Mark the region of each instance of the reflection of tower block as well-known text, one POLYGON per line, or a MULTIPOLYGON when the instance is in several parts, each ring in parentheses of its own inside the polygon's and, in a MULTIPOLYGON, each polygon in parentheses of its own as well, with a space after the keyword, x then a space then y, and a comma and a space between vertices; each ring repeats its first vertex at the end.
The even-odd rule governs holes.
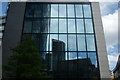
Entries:
POLYGON ((59 70, 58 69, 58 65, 60 61, 64 61, 65 59, 65 43, 61 41, 53 39, 52 40, 52 50, 53 54, 52 55, 52 59, 53 71, 59 70))
POLYGON ((45 57, 46 65, 46 67, 48 71, 51 70, 51 60, 52 54, 51 53, 47 53, 45 57))

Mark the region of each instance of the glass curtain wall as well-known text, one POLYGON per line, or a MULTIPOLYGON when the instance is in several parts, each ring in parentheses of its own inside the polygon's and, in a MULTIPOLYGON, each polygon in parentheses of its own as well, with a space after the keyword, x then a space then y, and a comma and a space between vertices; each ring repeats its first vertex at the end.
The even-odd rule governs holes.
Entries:
POLYGON ((95 35, 93 23, 92 13, 91 8, 91 4, 89 3, 83 3, 71 4, 73 3, 67 4, 58 4, 36 3, 27 3, 26 8, 26 12, 24 22, 23 31, 23 35, 31 35, 33 39, 34 39, 37 47, 40 53, 40 54, 45 61, 47 60, 46 65, 47 63, 48 67, 46 67, 47 72, 51 73, 53 76, 58 77, 63 77, 63 76, 67 78, 71 77, 76 78, 98 78, 99 76, 99 70, 97 58, 97 52, 96 48, 95 35))

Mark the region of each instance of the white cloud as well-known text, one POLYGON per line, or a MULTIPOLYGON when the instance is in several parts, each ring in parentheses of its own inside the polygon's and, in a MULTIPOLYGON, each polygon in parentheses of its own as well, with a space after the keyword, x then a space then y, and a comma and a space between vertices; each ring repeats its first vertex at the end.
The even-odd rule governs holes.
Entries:
POLYGON ((118 11, 117 9, 115 13, 104 16, 102 16, 102 21, 105 35, 106 42, 107 48, 108 49, 112 47, 114 47, 112 46, 118 43, 118 11))
MULTIPOLYGON (((115 67, 117 63, 118 59, 118 55, 120 55, 120 53, 118 54, 117 52, 117 55, 114 55, 114 52, 113 55, 108 55, 109 65, 110 70, 113 70, 115 67)), ((116 53, 115 52, 115 54, 116 54, 116 53)))
POLYGON ((101 13, 102 15, 106 15, 110 13, 114 13, 115 10, 118 9, 118 2, 102 2, 98 3, 100 4, 101 13))

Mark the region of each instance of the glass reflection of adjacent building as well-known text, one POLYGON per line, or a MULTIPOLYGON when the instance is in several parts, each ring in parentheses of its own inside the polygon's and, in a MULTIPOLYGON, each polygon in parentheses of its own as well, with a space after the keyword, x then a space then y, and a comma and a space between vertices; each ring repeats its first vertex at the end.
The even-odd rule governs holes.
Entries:
POLYGON ((23 35, 31 35, 32 37, 35 41, 37 47, 40 52, 40 54, 44 60, 46 65, 47 65, 45 69, 48 73, 56 78, 64 78, 72 78, 70 77, 77 78, 99 78, 99 70, 97 58, 97 54, 95 38, 95 34, 94 30, 92 13, 91 9, 91 5, 90 3, 68 4, 60 4, 34 3, 27 3, 26 8, 26 12, 25 16, 24 23, 23 35))

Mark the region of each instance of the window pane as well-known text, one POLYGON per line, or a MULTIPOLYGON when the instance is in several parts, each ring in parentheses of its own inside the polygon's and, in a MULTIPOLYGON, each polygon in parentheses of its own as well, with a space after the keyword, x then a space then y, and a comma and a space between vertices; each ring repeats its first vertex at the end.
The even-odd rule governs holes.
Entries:
POLYGON ((76 19, 77 27, 77 33, 84 33, 84 26, 83 19, 76 19))
POLYGON ((72 60, 77 59, 77 52, 67 52, 69 53, 68 57, 69 55, 69 60, 72 60))
POLYGON ((76 16, 77 17, 83 17, 82 7, 83 6, 79 4, 75 4, 76 16))
POLYGON ((49 17, 50 15, 50 5, 48 4, 43 4, 43 17, 49 17))
POLYGON ((96 52, 89 52, 88 54, 88 58, 90 58, 91 63, 95 66, 97 67, 97 61, 96 52))
POLYGON ((33 21, 33 25, 32 30, 33 33, 40 33, 41 21, 42 20, 35 20, 37 21, 33 21))
POLYGON ((87 50, 90 51, 95 51, 95 46, 94 35, 86 35, 87 45, 87 50))
POLYGON ((77 42, 78 40, 78 51, 86 51, 86 47, 85 40, 85 35, 77 35, 77 40, 78 38, 77 42))
POLYGON ((85 23, 86 33, 93 33, 93 26, 92 19, 85 19, 85 23))
POLYGON ((51 17, 58 17, 58 4, 51 4, 51 17))
POLYGON ((49 42, 50 47, 50 51, 56 51, 57 50, 58 52, 59 49, 57 43, 59 43, 58 36, 58 34, 50 34, 50 44, 49 42), (54 43, 54 47, 53 45, 54 43), (56 45, 55 46, 55 44, 56 44, 56 45))
POLYGON ((78 52, 78 59, 83 59, 87 58, 87 56, 86 52, 78 52))
POLYGON ((58 33, 58 19, 51 19, 50 26, 50 33, 58 33))
POLYGON ((48 46, 49 38, 48 34, 39 34, 39 39, 40 47, 40 51, 47 51, 48 50, 48 46))
POLYGON ((59 17, 66 17, 66 4, 59 4, 59 17))
POLYGON ((22 32, 27 33, 31 33, 32 21, 25 21, 24 26, 24 31, 22 32))
POLYGON ((68 19, 68 33, 76 33, 75 30, 75 19, 68 19))
POLYGON ((74 10, 74 4, 67 4, 68 16, 69 17, 75 17, 74 10))
POLYGON ((67 33, 67 30, 66 19, 59 19, 59 33, 67 33))
POLYGON ((42 23, 41 30, 42 33, 48 33, 49 29, 49 19, 42 19, 42 23))
POLYGON ((32 4, 27 4, 26 13, 26 17, 33 17, 34 13, 34 5, 32 4))
POLYGON ((59 34, 59 41, 62 41, 65 45, 62 47, 66 49, 63 50, 67 51, 67 35, 65 34, 59 34))
POLYGON ((76 47, 76 35, 68 35, 68 51, 76 51, 77 50, 76 47))
POLYGON ((42 15, 42 4, 35 4, 34 7, 34 17, 41 17, 42 15))
POLYGON ((32 34, 32 38, 35 42, 35 44, 38 50, 40 49, 40 43, 39 39, 40 39, 38 34, 32 34))
POLYGON ((86 5, 88 4, 84 5, 83 4, 84 13, 84 17, 91 18, 91 10, 90 5, 86 5))

